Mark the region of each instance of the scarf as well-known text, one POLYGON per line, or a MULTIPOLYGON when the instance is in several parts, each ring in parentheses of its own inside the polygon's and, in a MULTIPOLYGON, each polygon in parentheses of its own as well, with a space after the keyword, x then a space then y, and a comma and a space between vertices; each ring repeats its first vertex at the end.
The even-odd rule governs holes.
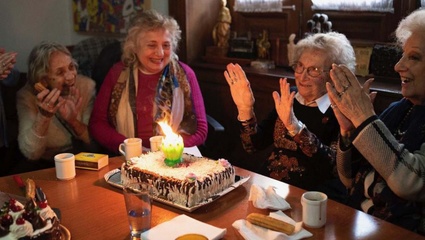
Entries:
MULTIPOLYGON (((175 133, 195 134, 197 127, 197 121, 191 98, 191 89, 184 70, 180 65, 176 59, 172 58, 170 62, 164 69, 158 82, 155 98, 153 102, 153 136, 158 135, 163 135, 158 122, 163 121, 170 125, 175 133)), ((136 101, 138 85, 138 68, 133 65, 123 69, 112 91, 108 112, 108 119, 119 133, 127 137, 137 137, 137 122, 136 101)))

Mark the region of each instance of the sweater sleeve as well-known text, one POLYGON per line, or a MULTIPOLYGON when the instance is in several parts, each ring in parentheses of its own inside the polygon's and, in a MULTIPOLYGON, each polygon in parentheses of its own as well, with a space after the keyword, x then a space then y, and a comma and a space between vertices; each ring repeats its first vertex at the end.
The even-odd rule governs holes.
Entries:
POLYGON ((184 142, 185 147, 189 147, 196 146, 200 145, 204 143, 206 139, 208 131, 208 128, 204 103, 201 91, 195 74, 193 70, 187 65, 183 63, 180 63, 185 71, 191 88, 192 99, 193 105, 197 120, 197 129, 194 135, 182 135, 184 142))
POLYGON ((89 125, 89 131, 92 137, 102 146, 109 150, 109 151, 117 153, 119 144, 123 142, 126 138, 124 135, 120 134, 108 120, 108 109, 110 101, 113 88, 118 79, 120 73, 123 66, 122 63, 119 63, 114 65, 108 73, 103 83, 95 100, 92 113, 90 118, 89 125))
POLYGON ((405 147, 396 140, 382 121, 377 118, 359 130, 358 134, 353 141, 353 144, 359 151, 370 163, 374 168, 386 181, 391 190, 400 197, 407 200, 420 201, 425 201, 425 142, 421 145, 420 149, 410 153, 405 147))
POLYGON ((83 107, 83 111, 82 116, 78 118, 81 119, 81 122, 86 125, 85 131, 79 136, 75 136, 78 138, 82 141, 87 144, 90 144, 91 140, 91 138, 88 129, 88 125, 91 114, 92 113, 93 105, 95 97, 95 82, 91 79, 82 75, 78 75, 78 79, 77 81, 85 83, 81 85, 80 92, 81 96, 88 96, 82 99, 84 99, 83 107))
POLYGON ((19 147, 23 155, 27 158, 31 160, 39 160, 45 151, 47 143, 47 136, 40 136, 35 133, 33 129, 33 125, 36 120, 37 113, 37 109, 36 100, 34 95, 31 91, 29 86, 27 85, 18 91, 17 98, 17 110, 19 122, 19 130, 18 139, 19 147))

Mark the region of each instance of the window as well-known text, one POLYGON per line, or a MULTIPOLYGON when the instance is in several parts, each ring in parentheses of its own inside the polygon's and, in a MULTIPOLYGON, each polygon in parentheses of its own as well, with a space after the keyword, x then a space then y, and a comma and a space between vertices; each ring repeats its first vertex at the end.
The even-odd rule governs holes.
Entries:
POLYGON ((236 0, 234 6, 234 10, 238 12, 282 12, 282 2, 285 0, 236 0))
MULTIPOLYGON (((312 9, 315 10, 328 10, 351 11, 364 11, 385 12, 389 12, 393 13, 394 11, 393 4, 393 0, 312 0, 313 4, 312 9)), ((421 0, 423 4, 425 0, 421 0)))

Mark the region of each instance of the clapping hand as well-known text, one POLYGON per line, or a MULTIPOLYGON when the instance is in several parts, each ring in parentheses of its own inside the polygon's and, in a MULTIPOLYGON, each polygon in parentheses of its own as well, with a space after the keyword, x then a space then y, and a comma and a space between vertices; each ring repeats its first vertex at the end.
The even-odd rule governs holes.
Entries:
POLYGON ((244 118, 245 120, 251 117, 250 114, 252 114, 254 103, 255 101, 250 84, 242 68, 239 64, 233 64, 231 63, 227 65, 227 71, 224 71, 224 75, 226 80, 230 87, 231 95, 235 104, 238 109, 240 118, 244 118))
POLYGON ((39 108, 40 112, 43 116, 51 118, 65 102, 63 98, 61 97, 60 96, 60 92, 58 89, 54 88, 54 89, 50 91, 50 90, 46 88, 37 94, 37 104, 39 108))
POLYGON ((64 101, 64 104, 59 107, 59 113, 64 120, 69 123, 78 119, 76 118, 81 114, 82 108, 82 98, 79 91, 76 87, 70 87, 70 94, 67 96, 63 97, 64 101))
POLYGON ((0 80, 6 79, 9 74, 10 74, 12 69, 13 69, 15 62, 16 64, 16 59, 17 53, 15 52, 5 52, 5 50, 4 48, 0 48, 0 80))
POLYGON ((293 111, 293 105, 295 94, 295 92, 290 92, 290 84, 288 83, 286 78, 282 78, 279 80, 280 90, 280 94, 276 91, 273 92, 273 98, 275 103, 275 107, 279 117, 284 124, 287 128, 289 130, 291 130, 297 127, 298 127, 298 121, 293 111))
POLYGON ((337 119, 340 125, 342 136, 345 133, 350 131, 357 127, 369 117, 375 114, 373 107, 373 102, 376 96, 376 92, 370 92, 370 86, 373 80, 374 79, 368 79, 362 87, 356 77, 346 66, 333 64, 330 74, 333 84, 333 85, 329 82, 325 84, 337 119))

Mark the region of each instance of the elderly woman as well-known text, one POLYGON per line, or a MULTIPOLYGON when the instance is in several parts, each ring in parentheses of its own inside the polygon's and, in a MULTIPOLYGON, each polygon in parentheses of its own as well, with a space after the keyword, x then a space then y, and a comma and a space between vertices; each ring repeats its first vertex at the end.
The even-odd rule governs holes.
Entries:
POLYGON ((28 58, 28 83, 17 93, 17 106, 19 122, 19 131, 18 140, 20 149, 24 156, 30 160, 46 160, 51 163, 55 154, 68 151, 75 152, 87 150, 91 142, 87 127, 95 95, 95 84, 93 80, 83 76, 77 75, 76 65, 66 47, 53 42, 43 42, 33 48, 28 58))
POLYGON ((401 92, 403 97, 400 101, 392 103, 378 118, 375 114, 368 93, 368 86, 362 88, 354 75, 347 67, 334 64, 330 73, 334 84, 327 83, 327 89, 333 105, 335 114, 340 124, 341 138, 338 146, 337 163, 339 176, 350 193, 349 204, 370 214, 406 228, 424 234, 425 170, 425 20, 425 8, 413 12, 400 22, 396 32, 396 36, 403 50, 403 55, 394 68, 399 73, 401 80, 401 92))
POLYGON ((176 21, 170 17, 164 16, 154 11, 145 11, 133 19, 123 46, 122 61, 113 66, 105 78, 96 99, 89 126, 92 136, 103 146, 112 152, 118 153, 118 147, 126 138, 133 137, 141 138, 144 147, 150 147, 149 137, 156 135, 162 135, 158 122, 165 121, 172 127, 173 131, 179 133, 183 138, 185 146, 193 146, 202 144, 205 140, 207 135, 207 123, 203 100, 195 74, 190 67, 179 61, 175 53, 180 39, 181 31, 176 21))
MULTIPOLYGON (((295 65, 293 67, 295 74, 296 91, 290 91, 290 86, 286 79, 280 79, 280 93, 272 92, 275 103, 275 109, 270 113, 269 117, 258 124, 254 112, 254 97, 244 72, 239 65, 229 64, 224 74, 230 88, 232 97, 238 109, 238 119, 240 123, 242 143, 246 151, 253 152, 257 149, 262 149, 274 143, 274 148, 267 161, 265 173, 274 178, 308 190, 321 189, 325 185, 338 178, 333 173, 335 158, 335 146, 339 130, 339 126, 331 108, 325 85, 330 80, 329 72, 332 62, 347 64, 353 71, 355 67, 355 57, 353 49, 346 37, 342 34, 333 32, 311 35, 297 43, 294 54, 295 65)), ((331 192, 327 192, 332 197, 336 197, 331 192)))

